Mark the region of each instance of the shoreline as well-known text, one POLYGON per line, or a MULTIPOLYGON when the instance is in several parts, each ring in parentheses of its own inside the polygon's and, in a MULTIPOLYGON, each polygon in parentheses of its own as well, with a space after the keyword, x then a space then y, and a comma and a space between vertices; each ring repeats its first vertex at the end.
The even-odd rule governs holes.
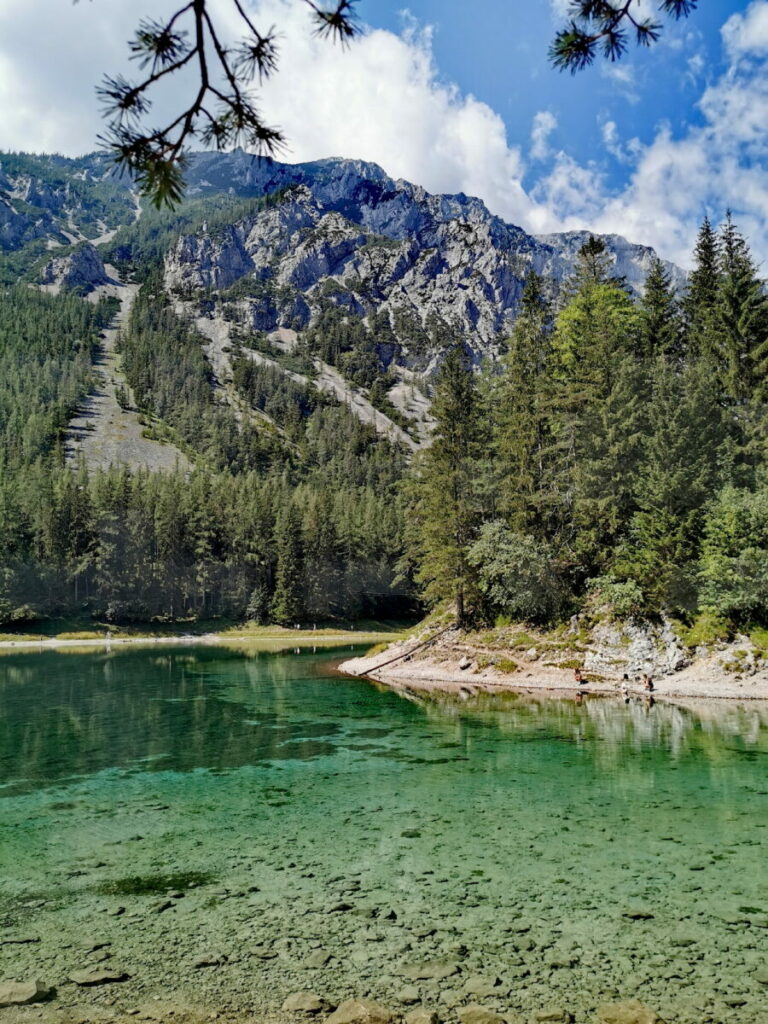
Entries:
POLYGON ((244 644, 283 644, 288 647, 295 646, 313 646, 351 644, 355 645, 374 644, 388 641, 399 634, 389 632, 358 630, 346 632, 336 632, 321 630, 267 630, 263 633, 237 632, 208 632, 200 634, 138 635, 103 637, 21 637, 17 640, 7 639, 0 640, 0 651, 17 651, 21 653, 32 653, 36 651, 72 649, 110 650, 115 647, 134 646, 176 645, 180 646, 244 644))
POLYGON ((674 702, 709 700, 768 702, 768 667, 745 677, 725 673, 715 655, 694 659, 691 664, 675 672, 654 676, 654 691, 646 691, 638 681, 630 679, 623 691, 623 672, 610 675, 586 672, 583 686, 574 681, 572 670, 517 657, 517 671, 504 673, 493 666, 482 667, 481 653, 470 644, 458 642, 456 635, 446 641, 438 635, 426 641, 422 638, 393 644, 388 650, 373 657, 352 658, 339 664, 338 670, 345 675, 368 678, 401 694, 443 695, 465 701, 475 697, 515 694, 557 698, 572 698, 578 695, 674 702))

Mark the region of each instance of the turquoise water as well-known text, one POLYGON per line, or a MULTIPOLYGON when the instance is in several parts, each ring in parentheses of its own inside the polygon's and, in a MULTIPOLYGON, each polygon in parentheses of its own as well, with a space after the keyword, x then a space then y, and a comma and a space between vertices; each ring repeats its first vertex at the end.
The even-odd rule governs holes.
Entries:
POLYGON ((600 1002, 637 996, 670 1021, 763 1023, 767 1019, 768 871, 768 712, 760 706, 705 703, 694 709, 601 699, 536 701, 518 696, 465 704, 411 701, 364 681, 339 678, 331 666, 350 650, 246 655, 215 648, 158 648, 84 654, 16 654, 0 659, 0 977, 37 975, 74 999, 69 972, 98 963, 130 976, 128 982, 87 990, 89 999, 131 1008, 171 990, 185 1000, 276 1019, 286 994, 308 988, 334 1001, 366 993, 402 1011, 408 985, 448 1020, 468 1001, 526 1018, 537 1009, 562 1006, 587 1022, 600 1002))

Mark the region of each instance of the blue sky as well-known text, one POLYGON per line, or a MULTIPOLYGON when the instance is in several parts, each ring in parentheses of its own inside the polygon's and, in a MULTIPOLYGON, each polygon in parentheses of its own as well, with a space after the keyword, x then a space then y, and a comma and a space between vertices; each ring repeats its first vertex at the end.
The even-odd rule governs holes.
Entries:
MULTIPOLYGON (((443 0, 409 0, 405 15, 402 3, 385 0, 361 0, 358 6, 361 16, 372 25, 400 33, 409 19, 433 28, 432 51, 441 78, 484 101, 503 117, 511 144, 526 143, 535 113, 545 110, 553 114, 558 122, 549 139, 553 149, 563 149, 581 163, 598 159, 608 171, 610 184, 617 185, 626 178, 627 169, 604 148, 600 126, 612 119, 624 137, 650 142, 660 121, 668 121, 674 134, 682 133, 688 124, 701 124, 702 117, 696 106, 704 85, 714 82, 727 68, 720 29, 732 14, 743 11, 747 5, 739 0, 703 0, 701 8, 685 21, 667 23, 660 44, 648 50, 632 49, 616 64, 602 62, 574 76, 552 69, 546 57, 556 24, 563 23, 556 6, 541 0, 476 0, 472 3, 456 3, 443 0)), ((531 174, 541 173, 541 167, 532 167, 531 174)))
MULTIPOLYGON (((481 197, 494 213, 535 233, 579 229, 622 234, 686 266, 702 215, 719 220, 729 206, 768 267, 768 0, 704 0, 688 20, 667 26, 661 42, 648 51, 633 50, 616 66, 602 62, 574 77, 551 69, 546 52, 568 0, 408 0, 359 0, 359 11, 367 30, 346 52, 313 37, 307 7, 301 0, 246 0, 258 25, 281 30, 280 70, 259 92, 259 104, 271 122, 282 127, 290 143, 284 159, 297 161, 339 156, 376 161, 389 172, 437 192, 464 192, 481 197)), ((1 0, 0 5, 0 147, 75 155, 94 150, 102 124, 93 88, 105 71, 133 73, 125 45, 142 15, 168 16, 181 0, 92 0, 74 5, 68 0, 1 0)), ((209 0, 212 12, 232 39, 241 29, 232 0, 209 0)), ((184 89, 179 82, 160 103, 178 112, 184 89)))

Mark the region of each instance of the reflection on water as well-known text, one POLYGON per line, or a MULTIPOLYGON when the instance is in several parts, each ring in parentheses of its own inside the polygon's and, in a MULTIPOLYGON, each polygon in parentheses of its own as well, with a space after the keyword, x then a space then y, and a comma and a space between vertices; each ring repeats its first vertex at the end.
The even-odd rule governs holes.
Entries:
MULTIPOLYGON (((768 713, 761 705, 704 703, 694 708, 603 699, 539 700, 525 696, 482 697, 461 706, 438 698, 412 702, 363 681, 337 678, 326 667, 337 652, 245 655, 212 648, 10 656, 0 661, 0 928, 34 928, 42 941, 34 946, 0 946, 0 973, 69 971, 83 931, 106 935, 114 954, 149 985, 173 986, 199 999, 215 990, 246 1010, 273 1014, 287 992, 313 987, 340 997, 368 991, 389 1002, 415 963, 448 958, 458 969, 445 980, 420 980, 421 996, 448 1014, 464 1000, 467 974, 501 978, 480 1001, 498 1010, 532 1011, 557 1002, 587 1021, 600 999, 638 995, 681 1024, 712 1020, 759 1024, 764 1000, 760 979, 768 933, 768 881, 763 848, 768 822, 768 713), (188 965, 201 936, 229 956, 227 969, 202 978, 188 965), (198 879, 167 913, 151 914, 151 899, 170 877, 198 879), (320 948, 323 966, 307 966, 320 948)), ((137 998, 129 982, 120 998, 137 998)))

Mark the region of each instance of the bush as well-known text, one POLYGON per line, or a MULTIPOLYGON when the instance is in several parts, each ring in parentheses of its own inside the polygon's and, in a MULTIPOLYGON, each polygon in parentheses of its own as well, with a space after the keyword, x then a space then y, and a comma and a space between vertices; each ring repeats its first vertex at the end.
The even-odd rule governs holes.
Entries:
POLYGON ((608 575, 595 578, 588 581, 588 587, 601 606, 606 607, 615 618, 628 618, 640 614, 644 606, 644 594, 635 580, 619 580, 612 576, 608 575))
POLYGON ((552 548, 549 544, 531 537, 513 533, 502 522, 494 521, 483 526, 477 540, 468 551, 468 562, 477 569, 479 588, 493 614, 507 615, 517 620, 548 621, 564 606, 566 594, 558 573, 552 548))
POLYGON ((727 640, 731 634, 731 626, 727 619, 712 610, 704 610, 696 618, 689 628, 678 624, 678 631, 683 644, 687 647, 693 649, 700 646, 710 646, 718 642, 727 640))
POLYGON ((729 487, 723 490, 707 515, 704 530, 704 539, 699 574, 702 585, 701 603, 715 614, 743 622, 753 619, 764 623, 768 618, 768 489, 764 488, 755 493, 729 487))

